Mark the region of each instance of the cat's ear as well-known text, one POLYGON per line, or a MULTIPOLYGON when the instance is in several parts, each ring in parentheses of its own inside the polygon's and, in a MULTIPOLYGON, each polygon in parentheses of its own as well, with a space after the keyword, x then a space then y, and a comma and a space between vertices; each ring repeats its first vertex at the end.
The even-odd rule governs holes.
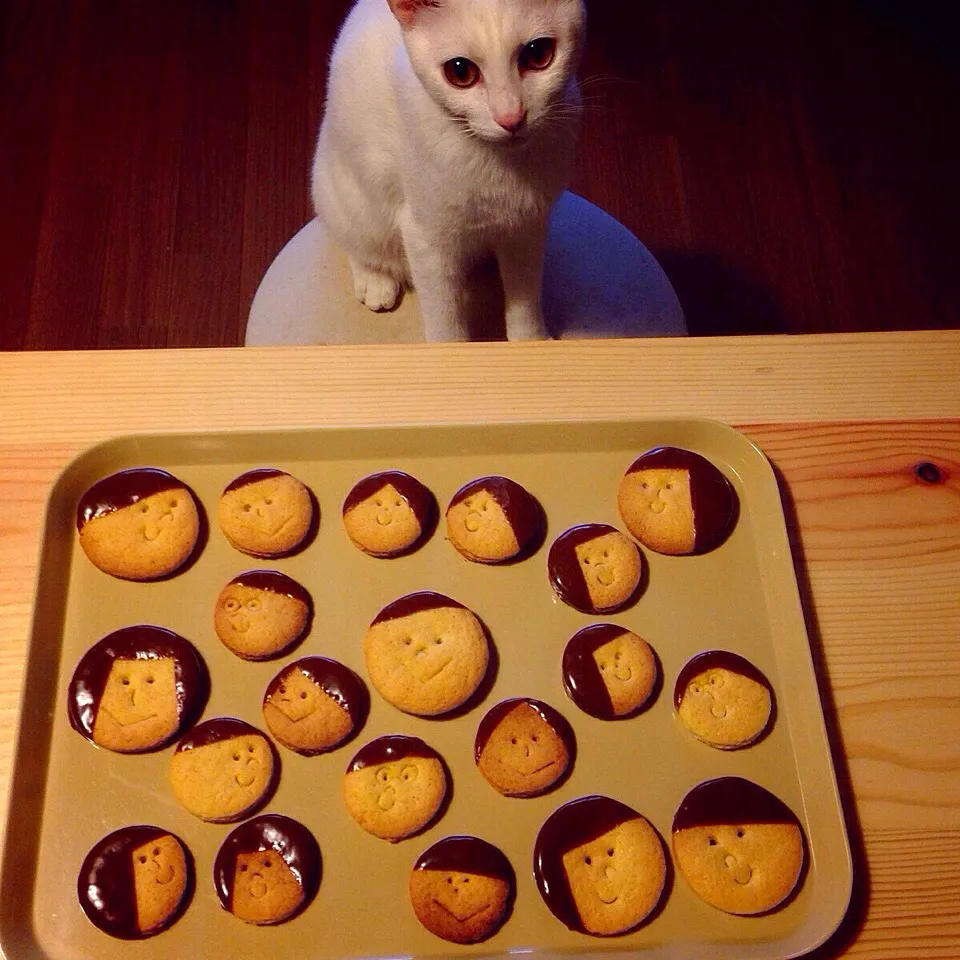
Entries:
POLYGON ((420 13, 427 8, 435 8, 441 6, 441 0, 387 0, 392 12, 404 29, 411 27, 420 13))

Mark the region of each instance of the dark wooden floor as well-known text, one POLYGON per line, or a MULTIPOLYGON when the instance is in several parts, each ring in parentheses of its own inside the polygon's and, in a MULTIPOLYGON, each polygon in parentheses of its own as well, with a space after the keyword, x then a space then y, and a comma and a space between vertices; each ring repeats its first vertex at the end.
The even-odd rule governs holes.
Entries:
MULTIPOLYGON (((693 333, 806 332, 960 327, 960 136, 960 74, 957 42, 932 2, 885 0, 590 0, 591 44, 583 72, 589 107, 575 189, 622 220, 660 259, 681 296, 693 333)), ((289 237, 311 216, 306 175, 322 106, 326 57, 349 0, 0 0, 0 349, 234 345, 241 343, 247 310, 263 272, 289 237)))

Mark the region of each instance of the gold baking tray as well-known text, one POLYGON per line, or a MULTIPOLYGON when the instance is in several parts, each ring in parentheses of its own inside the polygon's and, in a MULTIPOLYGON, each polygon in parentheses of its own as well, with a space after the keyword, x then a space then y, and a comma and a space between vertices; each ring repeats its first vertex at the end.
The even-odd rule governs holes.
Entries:
POLYGON ((700 419, 210 433, 123 437, 87 450, 66 468, 54 487, 47 508, 0 880, 0 941, 7 960, 106 958, 223 960, 484 956, 613 957, 643 951, 644 956, 750 960, 797 956, 817 946, 837 928, 848 906, 853 879, 849 846, 774 473, 765 458, 746 438, 726 426, 700 419), (106 632, 135 623, 154 623, 191 639, 208 663, 213 687, 204 716, 234 715, 264 729, 260 705, 265 686, 285 662, 310 653, 336 657, 366 679, 360 641, 375 613, 401 594, 426 589, 446 593, 475 611, 489 629, 497 654, 496 678, 483 704, 450 720, 431 720, 403 715, 372 692, 367 726, 350 745, 312 759, 281 748, 282 772, 277 792, 265 810, 297 818, 315 834, 323 855, 323 875, 317 899, 293 921, 266 929, 245 924, 221 909, 211 878, 215 853, 231 827, 200 822, 176 803, 165 777, 173 746, 148 755, 119 755, 93 746, 70 728, 65 705, 67 684, 82 653, 106 632), (808 867, 800 892, 781 910, 755 918, 729 916, 698 900, 678 873, 671 876, 664 907, 650 922, 625 936, 600 939, 570 931, 550 914, 533 881, 532 852, 537 830, 555 808, 576 797, 600 792, 625 802, 649 818, 669 846, 672 817, 686 791, 703 779, 729 774, 751 778, 779 795, 800 816, 808 841, 808 867), (616 509, 617 480, 637 455, 658 444, 684 447, 704 454, 730 478, 741 500, 738 525, 723 546, 701 557, 665 557, 644 549, 649 571, 646 591, 634 606, 610 617, 589 618, 553 598, 545 558, 552 538, 578 522, 608 522, 622 528, 616 509), (482 566, 460 558, 439 529, 420 551, 392 561, 366 557, 348 541, 339 516, 343 498, 358 478, 385 469, 403 469, 423 480, 443 506, 463 483, 481 475, 504 474, 526 486, 543 503, 548 523, 547 541, 531 558, 508 566, 482 566), (78 548, 74 519, 77 499, 94 481, 115 470, 144 465, 166 468, 193 488, 212 522, 200 559, 178 576, 156 583, 121 582, 95 569, 78 548), (184 838, 196 862, 196 891, 183 918, 161 935, 134 943, 111 939, 88 922, 76 899, 77 870, 90 847, 109 831, 135 822, 159 825, 184 838), (485 943, 460 947, 438 939, 419 926, 407 898, 408 873, 421 852, 445 835, 475 833, 504 850, 517 872, 517 896, 511 919, 485 943), (347 815, 340 796, 342 774, 356 749, 386 732, 417 735, 441 751, 453 775, 453 798, 441 819, 417 837, 392 845, 364 833, 347 815), (534 696, 561 710, 575 729, 579 751, 573 773, 555 792, 533 799, 506 799, 493 791, 474 767, 472 749, 477 723, 491 704, 515 696, 534 696), (672 706, 672 682, 689 656, 718 646, 740 652, 766 673, 775 690, 778 714, 772 733, 751 748, 725 753, 698 742, 678 724, 672 706), (665 678, 656 704, 631 720, 607 723, 580 712, 563 693, 560 664, 566 640, 597 619, 621 623, 653 644, 665 678), (219 493, 236 475, 257 465, 285 468, 311 486, 322 511, 317 537, 302 553, 267 565, 230 548, 215 522, 219 493), (213 604, 221 587, 237 573, 255 566, 275 566, 311 591, 316 611, 312 629, 300 646, 278 662, 243 663, 221 646, 212 629, 213 604))

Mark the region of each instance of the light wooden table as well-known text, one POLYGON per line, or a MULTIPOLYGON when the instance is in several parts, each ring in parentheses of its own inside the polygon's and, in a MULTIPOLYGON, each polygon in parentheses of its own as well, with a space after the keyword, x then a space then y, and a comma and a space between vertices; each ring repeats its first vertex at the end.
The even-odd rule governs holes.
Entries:
POLYGON ((811 642, 829 681, 823 693, 849 808, 857 871, 854 900, 847 922, 822 956, 960 958, 960 332, 568 343, 0 354, 0 791, 6 795, 45 496, 61 467, 80 450, 101 439, 125 433, 206 429, 631 417, 698 416, 719 419, 743 430, 770 457, 782 477, 811 642), (939 466, 944 482, 924 484, 914 472, 922 461, 939 466))

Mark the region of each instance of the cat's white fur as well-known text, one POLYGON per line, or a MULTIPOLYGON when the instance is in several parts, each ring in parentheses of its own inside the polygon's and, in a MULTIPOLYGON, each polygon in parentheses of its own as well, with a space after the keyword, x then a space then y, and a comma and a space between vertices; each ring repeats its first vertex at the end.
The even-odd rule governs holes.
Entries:
POLYGON ((318 215, 349 257, 357 297, 373 310, 392 309, 405 286, 416 287, 427 340, 467 340, 464 280, 469 269, 492 255, 497 259, 504 288, 506 333, 509 339, 546 338, 540 302, 544 239, 549 211, 564 187, 573 162, 579 126, 580 98, 575 76, 583 41, 585 14, 582 0, 358 0, 344 23, 332 54, 326 106, 313 167, 313 198, 318 215), (517 56, 524 45, 541 37, 556 38, 556 54, 548 69, 520 71, 517 56), (483 79, 470 89, 458 89, 446 81, 442 64, 461 56, 478 65, 483 79))

